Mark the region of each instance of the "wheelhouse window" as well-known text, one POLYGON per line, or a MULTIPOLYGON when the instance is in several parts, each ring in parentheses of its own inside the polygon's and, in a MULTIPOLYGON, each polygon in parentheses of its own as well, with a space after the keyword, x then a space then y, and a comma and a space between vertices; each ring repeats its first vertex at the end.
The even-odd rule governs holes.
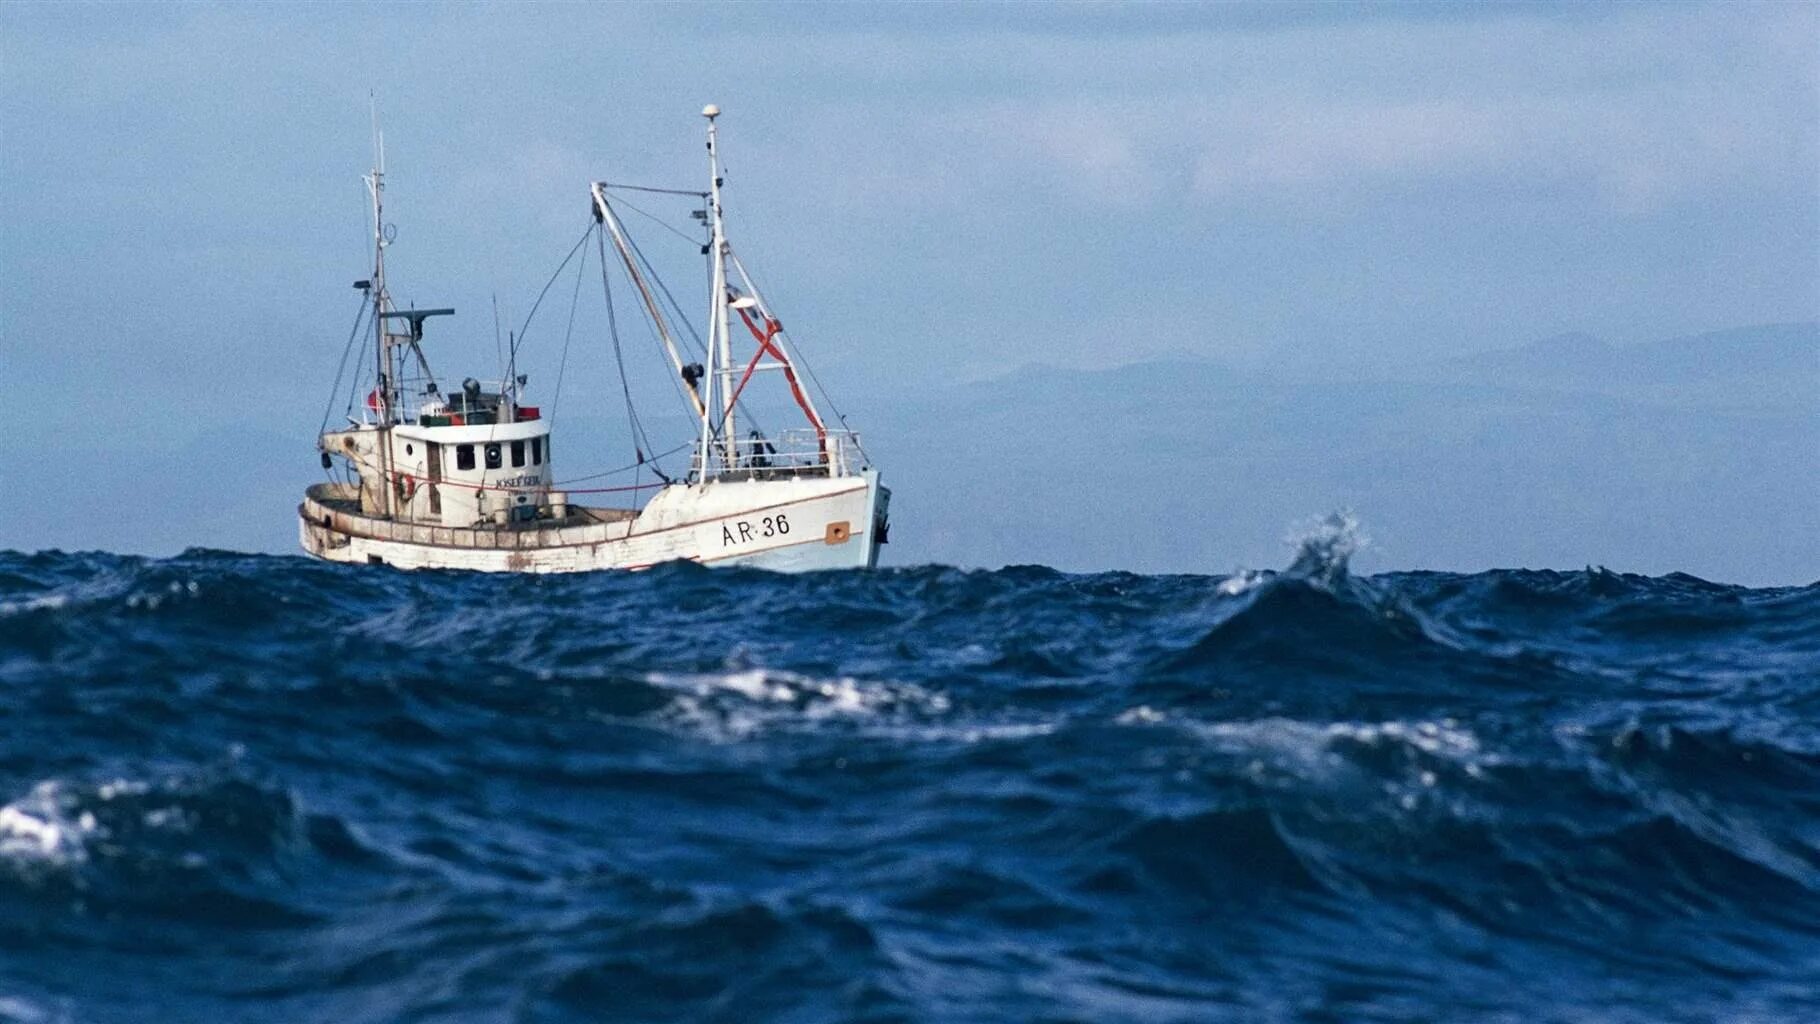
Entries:
POLYGON ((499 442, 485 444, 485 465, 487 469, 499 469, 503 466, 502 446, 499 442))
POLYGON ((524 441, 520 440, 511 442, 511 463, 514 468, 523 467, 526 461, 526 446, 524 441))
POLYGON ((456 447, 456 463, 458 470, 473 470, 475 466, 475 453, 473 444, 461 444, 456 447))
POLYGON ((541 465, 543 461, 542 438, 534 438, 530 440, 531 450, 531 460, 533 465, 541 465))

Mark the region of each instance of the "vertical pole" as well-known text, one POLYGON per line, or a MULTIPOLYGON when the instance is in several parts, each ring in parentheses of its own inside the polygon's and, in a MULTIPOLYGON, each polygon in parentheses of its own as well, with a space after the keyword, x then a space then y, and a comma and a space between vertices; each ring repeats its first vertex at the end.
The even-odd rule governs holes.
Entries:
POLYGON ((375 250, 372 286, 374 295, 377 368, 375 405, 379 420, 376 426, 376 452, 380 475, 379 488, 383 496, 381 506, 384 515, 389 518, 395 515, 391 450, 393 363, 389 332, 383 315, 388 301, 385 283, 384 259, 383 182, 384 174, 383 135, 379 132, 375 104, 373 114, 374 128, 375 166, 368 180, 372 200, 375 250))
MULTIPOLYGON (((713 104, 704 108, 703 114, 708 120, 708 149, 710 164, 710 213, 712 229, 713 273, 713 295, 711 313, 711 342, 718 337, 718 349, 711 352, 711 362, 718 362, 718 384, 722 404, 721 417, 723 469, 733 469, 737 464, 737 429, 735 420, 734 393, 731 377, 734 372, 730 351, 730 314, 727 304, 727 260, 728 244, 725 236, 720 192, 721 180, 719 169, 715 120, 721 111, 713 104)), ((710 367, 709 377, 716 376, 715 367, 710 367)))
MULTIPOLYGON (((718 246, 718 231, 714 226, 715 218, 711 193, 709 203, 710 249, 711 254, 709 335, 706 356, 707 364, 702 378, 700 443, 698 451, 700 482, 705 483, 709 477, 709 468, 712 455, 712 428, 716 413, 715 390, 719 375, 715 368, 719 348, 719 305, 725 295, 718 246)), ((709 117, 709 138, 710 168, 711 180, 714 173, 713 152, 714 148, 713 115, 708 114, 707 110, 719 111, 710 105, 703 114, 709 117)))

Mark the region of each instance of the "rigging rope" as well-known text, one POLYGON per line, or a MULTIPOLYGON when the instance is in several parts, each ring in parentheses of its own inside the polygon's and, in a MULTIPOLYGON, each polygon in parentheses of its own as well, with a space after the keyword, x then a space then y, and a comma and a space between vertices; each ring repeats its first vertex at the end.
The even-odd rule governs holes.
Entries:
MULTIPOLYGON (((634 471, 640 467, 637 463, 573 478, 569 480, 551 484, 551 488, 565 488, 572 483, 584 482, 634 471)), ((647 463, 651 463, 682 451, 689 447, 694 441, 689 441, 679 445, 667 451, 648 457, 647 463)))
MULTIPOLYGON (((633 291, 644 299, 645 323, 653 342, 663 347, 672 358, 663 375, 684 405, 692 412, 700 408, 700 398, 689 393, 678 378, 683 368, 682 357, 662 320, 663 312, 656 299, 644 285, 638 266, 642 261, 623 223, 603 197, 601 201, 606 213, 613 215, 615 246, 622 258, 621 266, 633 291)), ((604 239, 601 244, 603 286, 610 303, 611 293, 604 252, 604 239)), ((604 217, 597 217, 604 229, 606 225, 604 217)), ((693 336, 693 327, 684 322, 693 336)), ((646 270, 655 276, 646 263, 646 270)))
POLYGON ((582 247, 593 228, 591 224, 567 255, 540 292, 524 321, 517 335, 512 342, 509 353, 509 365, 515 367, 517 352, 522 343, 527 328, 548 291, 565 269, 569 262, 582 247))
MULTIPOLYGON (((695 351, 710 361, 707 345, 661 276, 628 230, 622 231, 625 242, 646 278, 655 283, 676 321, 682 324, 694 346, 695 351)), ((751 426, 762 434, 768 433, 759 417, 753 414, 748 405, 735 393, 733 407, 751 426)), ((718 439, 722 436, 727 414, 723 411, 716 421, 710 422, 710 439, 718 439)), ((621 198, 616 203, 631 208, 676 234, 675 229, 649 213, 632 206, 621 198)), ((680 397, 688 405, 688 395, 682 391, 683 385, 671 374, 666 373, 680 397)), ((602 259, 603 288, 607 281, 603 251, 602 259)), ((707 196, 700 193, 676 192, 676 194, 707 196)), ((650 448, 647 438, 643 447, 650 448)), ((609 188, 631 186, 603 186, 609 188)))
POLYGON ((600 181, 600 186, 604 189, 630 190, 651 193, 665 194, 696 197, 704 200, 709 198, 709 193, 700 191, 651 187, 625 184, 614 184, 600 181))
POLYGON ((356 316, 350 336, 344 348, 319 431, 319 435, 326 432, 327 424, 332 413, 334 399, 339 392, 340 384, 356 339, 359 335, 370 297, 364 290, 361 303, 356 316))
MULTIPOLYGON (((364 363, 366 352, 375 332, 373 323, 378 311, 376 302, 371 311, 364 329, 357 332, 362 339, 355 358, 356 367, 364 363)), ((350 389, 344 415, 351 419, 353 410, 358 400, 357 396, 363 381, 360 370, 350 377, 350 389)))
POLYGON ((584 275, 587 253, 584 249, 581 262, 577 266, 577 275, 568 319, 555 387, 552 394, 550 414, 548 418, 550 432, 554 431, 555 423, 572 335, 582 279, 584 275))
MULTIPOLYGON (((628 230, 625 234, 625 240, 648 278, 655 283, 677 321, 681 323, 688 332, 698 352, 708 359, 707 345, 669 289, 662 277, 657 272, 628 230)), ((734 409, 750 422, 753 428, 766 433, 764 426, 744 402, 739 401, 736 396, 734 409)), ((721 429, 725 423, 725 412, 710 428, 710 439, 721 438, 721 429)))
POLYGON ((695 344, 697 351, 706 354, 706 346, 699 334, 671 293, 666 284, 645 256, 634 238, 627 231, 625 238, 645 273, 657 286, 670 305, 671 310, 689 333, 695 344))
POLYGON ((702 244, 700 240, 689 236, 669 223, 623 199, 623 197, 617 200, 617 205, 625 207, 643 216, 681 238, 693 248, 698 247, 702 244))
POLYGON ((602 270, 603 290, 607 311, 610 335, 612 343, 637 461, 635 465, 642 465, 646 460, 646 452, 650 446, 635 409, 624 364, 622 342, 618 331, 616 309, 613 301, 604 248, 604 227, 598 226, 596 236, 602 270))
MULTIPOLYGON (((845 415, 838 406, 830 393, 819 379, 801 346, 799 339, 793 332, 787 335, 789 346, 796 356, 795 361, 800 363, 823 400, 852 440, 864 458, 869 458, 855 431, 851 427, 845 415)), ((742 274, 750 276, 743 264, 735 256, 735 262, 742 274)), ((756 288, 756 282, 750 282, 756 288)))

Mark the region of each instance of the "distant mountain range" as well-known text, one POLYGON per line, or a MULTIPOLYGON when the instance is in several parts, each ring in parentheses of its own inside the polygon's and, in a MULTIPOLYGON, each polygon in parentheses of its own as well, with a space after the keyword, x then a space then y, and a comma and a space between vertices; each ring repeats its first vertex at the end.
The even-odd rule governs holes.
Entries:
POLYGON ((1434 367, 1434 379, 1521 386, 1585 389, 1607 393, 1627 392, 1676 405, 1716 404, 1752 407, 1820 402, 1820 322, 1803 322, 1733 329, 1620 347, 1583 333, 1557 335, 1521 348, 1461 358, 1434 367))
POLYGON ((1003 378, 907 397, 869 418, 871 444, 902 493, 895 508, 906 543, 926 544, 936 559, 978 564, 1030 561, 1067 567, 1204 572, 1276 564, 1283 554, 1278 538, 1298 520, 1340 506, 1354 507, 1379 543, 1365 564, 1382 568, 1577 567, 1593 563, 1646 572, 1685 571, 1754 583, 1820 579, 1820 548, 1810 532, 1820 519, 1820 323, 1744 328, 1621 348, 1584 336, 1555 337, 1521 349, 1431 364, 1373 380, 1311 380, 1194 361, 1154 362, 1095 372, 1032 367, 1003 378))

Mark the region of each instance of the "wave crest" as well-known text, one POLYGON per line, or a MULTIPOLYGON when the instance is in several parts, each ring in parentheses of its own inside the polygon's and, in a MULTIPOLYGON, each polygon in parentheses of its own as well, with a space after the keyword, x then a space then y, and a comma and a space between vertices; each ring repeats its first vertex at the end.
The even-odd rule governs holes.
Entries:
POLYGON ((310 916, 285 901, 286 889, 317 860, 356 862, 371 856, 340 822, 330 817, 304 813, 288 790, 256 783, 227 769, 209 768, 139 778, 118 777, 102 781, 44 780, 0 809, 0 888, 115 910, 211 916, 263 924, 288 923, 310 916))

